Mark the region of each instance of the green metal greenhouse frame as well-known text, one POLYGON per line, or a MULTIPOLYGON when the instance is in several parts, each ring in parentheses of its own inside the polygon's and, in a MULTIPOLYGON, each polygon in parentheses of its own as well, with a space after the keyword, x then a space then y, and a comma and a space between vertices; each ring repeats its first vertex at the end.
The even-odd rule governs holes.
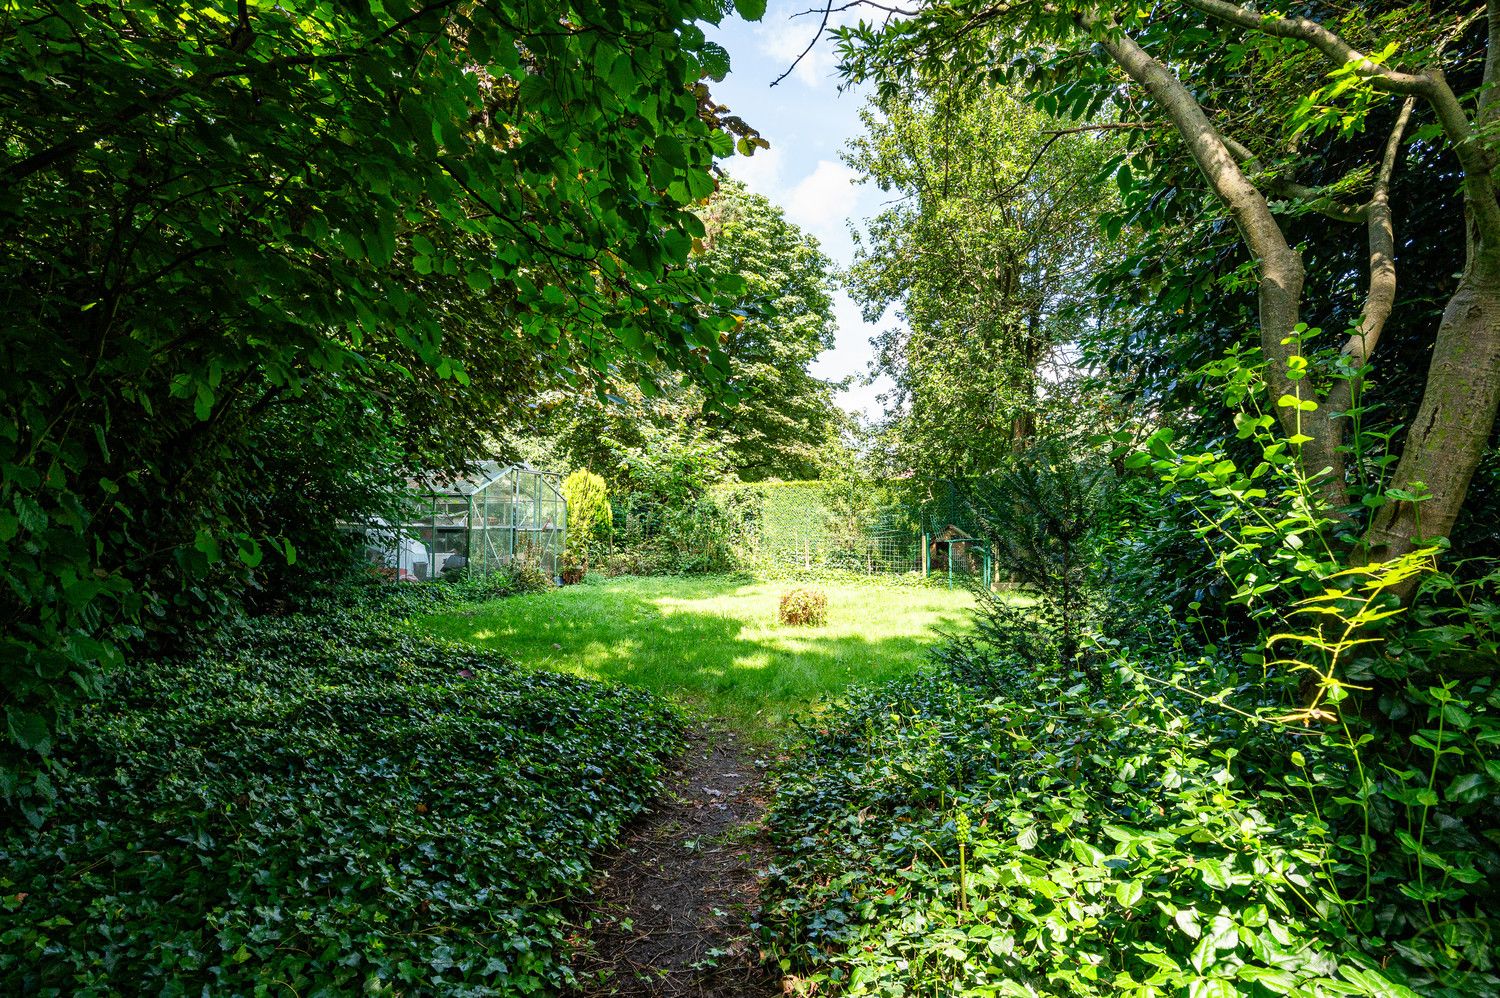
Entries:
POLYGON ((382 561, 402 579, 452 578, 488 574, 517 562, 530 563, 555 580, 560 576, 566 537, 567 510, 558 474, 522 465, 485 462, 474 476, 451 481, 415 483, 416 499, 414 513, 397 530, 384 532, 399 535, 376 546, 384 548, 382 561))

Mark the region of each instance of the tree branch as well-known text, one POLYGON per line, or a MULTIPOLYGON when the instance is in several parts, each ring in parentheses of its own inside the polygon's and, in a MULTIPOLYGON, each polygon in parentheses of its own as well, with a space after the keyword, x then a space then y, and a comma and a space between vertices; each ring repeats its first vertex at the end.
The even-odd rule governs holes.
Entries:
MULTIPOLYGON (((1453 93, 1440 66, 1434 66, 1419 74, 1400 72, 1378 64, 1324 26, 1306 18, 1261 14, 1225 0, 1183 0, 1187 5, 1222 22, 1275 36, 1302 41, 1316 49, 1340 67, 1351 66, 1380 90, 1411 96, 1420 96, 1431 105, 1462 166, 1469 205, 1487 248, 1500 248, 1500 207, 1492 174, 1497 164, 1495 153, 1474 138, 1472 126, 1458 97, 1453 93)), ((1500 40, 1500 11, 1496 11, 1496 0, 1487 0, 1490 42, 1482 94, 1492 94, 1496 45, 1500 40)), ((1482 103, 1481 114, 1488 109, 1482 103)))
POLYGON ((1491 122, 1500 108, 1500 96, 1495 87, 1500 60, 1500 0, 1487 0, 1486 5, 1487 29, 1487 49, 1479 105, 1478 121, 1483 125, 1491 122))
MULTIPOLYGON (((821 12, 821 21, 817 30, 812 38, 804 49, 796 58, 769 86, 774 87, 778 85, 788 77, 812 50, 827 28, 829 20, 833 10, 832 0, 827 0, 821 12)), ((802 12, 804 15, 817 12, 815 8, 808 11, 802 12)))
POLYGON ((1310 187, 1285 178, 1278 177, 1261 168, 1260 157, 1246 146, 1229 136, 1223 136, 1224 143, 1244 169, 1253 171, 1256 180, 1263 182, 1269 192, 1280 197, 1302 201, 1310 209, 1339 221, 1358 223, 1366 220, 1366 206, 1348 208, 1336 204, 1324 188, 1310 187))
MULTIPOLYGON (((257 75, 292 67, 338 64, 349 61, 365 49, 388 39, 426 15, 453 4, 458 0, 434 0, 348 51, 286 57, 262 62, 226 60, 232 64, 217 70, 202 70, 180 83, 157 92, 123 107, 107 119, 10 165, 0 175, 0 189, 9 188, 32 174, 50 167, 81 152, 90 145, 119 131, 140 116, 161 109, 185 94, 203 89, 221 80, 238 76, 257 75)), ((243 44, 248 48, 252 33, 245 34, 243 44)))
POLYGON ((1390 203, 1390 187, 1405 130, 1414 107, 1415 97, 1408 97, 1403 103, 1387 140, 1371 197, 1366 209, 1370 258, 1370 276, 1365 306, 1359 327, 1347 340, 1342 350, 1350 370, 1348 377, 1335 384, 1329 395, 1328 404, 1332 412, 1346 412, 1352 403, 1361 378, 1359 372, 1369 361, 1395 304, 1397 281, 1393 219, 1390 203))
POLYGON ((1257 12, 1224 0, 1182 0, 1188 5, 1220 21, 1279 37, 1303 41, 1317 49, 1340 66, 1353 65, 1357 73, 1374 81, 1389 91, 1408 95, 1431 96, 1435 82, 1430 75, 1403 73, 1378 64, 1320 23, 1303 17, 1285 17, 1257 12))
POLYGON ((1159 123, 1132 121, 1103 123, 1048 130, 1041 133, 1049 136, 1033 157, 1029 165, 1018 180, 995 196, 1002 201, 1008 199, 1021 189, 1029 180, 1045 154, 1053 143, 1063 136, 1089 131, 1136 129, 1150 129, 1164 127, 1159 123))
MULTIPOLYGON (((1081 26, 1091 31, 1099 43, 1128 76, 1149 93, 1173 123, 1206 180, 1229 211, 1256 263, 1259 278, 1257 293, 1261 348, 1268 362, 1265 376, 1274 396, 1305 397, 1306 385, 1287 377, 1288 360, 1298 349, 1295 341, 1305 272, 1300 254, 1289 245, 1263 193, 1248 178, 1200 103, 1174 73, 1152 56, 1118 25, 1103 22, 1089 13, 1076 14, 1081 26)), ((1311 438, 1301 448, 1301 459, 1309 475, 1332 472, 1322 479, 1332 501, 1340 505, 1344 499, 1343 464, 1338 448, 1339 429, 1322 409, 1304 414, 1285 406, 1278 411, 1284 428, 1311 438)))

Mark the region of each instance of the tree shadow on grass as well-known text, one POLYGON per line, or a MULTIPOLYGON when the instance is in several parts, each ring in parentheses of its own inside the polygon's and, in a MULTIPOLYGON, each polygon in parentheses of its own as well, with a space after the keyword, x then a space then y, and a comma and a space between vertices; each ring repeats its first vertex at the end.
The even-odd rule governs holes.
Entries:
POLYGON ((824 627, 791 627, 775 623, 775 604, 765 587, 733 578, 662 581, 654 586, 642 580, 509 599, 418 620, 421 629, 496 650, 527 666, 558 670, 643 687, 736 720, 753 737, 765 735, 788 716, 855 683, 876 682, 908 673, 922 663, 942 632, 963 628, 967 617, 962 607, 917 610, 901 604, 902 590, 891 590, 891 601, 869 600, 869 593, 836 589, 830 593, 830 624, 824 627), (892 634, 892 614, 912 617, 909 629, 892 634))

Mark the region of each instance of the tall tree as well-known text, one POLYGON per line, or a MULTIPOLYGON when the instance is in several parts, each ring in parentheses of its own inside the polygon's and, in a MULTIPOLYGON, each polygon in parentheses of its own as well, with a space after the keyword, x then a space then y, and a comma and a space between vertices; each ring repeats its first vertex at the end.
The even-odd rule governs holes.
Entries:
POLYGON ((815 240, 786 219, 781 208, 735 181, 726 181, 700 213, 705 227, 701 262, 718 271, 737 274, 745 281, 745 291, 738 304, 744 319, 723 339, 732 380, 743 397, 732 409, 708 414, 709 425, 724 437, 735 471, 742 480, 817 478, 828 465, 828 449, 837 439, 842 415, 833 401, 833 385, 810 374, 809 367, 818 354, 834 345, 835 322, 832 303, 832 265, 815 240))
POLYGON ((685 441, 703 438, 722 450, 725 470, 743 480, 819 478, 843 453, 838 437, 848 419, 833 401, 834 384, 811 375, 809 367, 819 353, 833 346, 832 265, 815 240, 786 219, 780 206, 726 178, 712 197, 697 210, 705 230, 696 243, 694 266, 739 276, 744 290, 732 302, 737 321, 718 338, 727 366, 726 385, 735 392, 733 404, 716 406, 697 385, 658 378, 649 392, 622 385, 606 392, 601 382, 551 392, 542 400, 538 430, 553 440, 562 460, 603 473, 617 489, 629 490, 625 461, 629 452, 646 446, 650 432, 675 435, 685 441))
POLYGON ((1102 240, 1095 220, 1108 199, 1097 177, 1112 148, 1096 134, 1062 126, 1030 106, 1017 91, 940 72, 919 74, 879 91, 862 113, 866 133, 851 142, 845 161, 894 199, 871 223, 848 275, 851 291, 873 323, 893 304, 901 324, 878 337, 876 368, 895 382, 890 402, 898 414, 886 437, 903 464, 940 477, 986 473, 1001 466, 1010 452, 1037 432, 1041 365, 1053 348, 1072 341, 1094 308, 1087 273, 1102 240))
MULTIPOLYGON (((1305 472, 1319 477, 1329 504, 1342 503, 1351 473, 1344 450, 1351 396, 1378 360, 1377 350, 1395 300, 1397 236, 1391 194, 1406 137, 1425 121, 1418 140, 1443 142, 1462 181, 1463 245, 1447 247, 1464 265, 1431 338, 1432 360, 1392 480, 1404 496, 1429 492, 1427 502, 1391 501, 1377 510, 1363 533, 1361 557, 1380 560, 1410 552, 1422 537, 1450 534, 1494 425, 1500 398, 1500 208, 1495 189, 1496 64, 1500 61, 1500 5, 1490 3, 1481 19, 1459 9, 1435 11, 1421 4, 1364 7, 1348 18, 1318 6, 1288 15, 1245 7, 1227 0, 1197 0, 1147 9, 1088 2, 996 4, 983 0, 926 4, 908 20, 844 32, 846 69, 852 76, 907 76, 919 66, 941 63, 981 72, 1022 72, 1053 107, 1072 114, 1090 114, 1113 101, 1122 115, 1167 126, 1252 256, 1259 342, 1282 427, 1295 441, 1305 472), (1366 276, 1357 323, 1310 344, 1303 331, 1306 263, 1284 224, 1287 209, 1319 212, 1364 244, 1366 276), (1382 138, 1347 175, 1306 184, 1308 138, 1328 134, 1349 141, 1378 124, 1382 138), (1318 369, 1315 352, 1326 346, 1340 358, 1318 369)), ((1136 155, 1149 163, 1161 150, 1142 145, 1136 155)), ((1438 158, 1422 157, 1422 169, 1445 169, 1438 158)))

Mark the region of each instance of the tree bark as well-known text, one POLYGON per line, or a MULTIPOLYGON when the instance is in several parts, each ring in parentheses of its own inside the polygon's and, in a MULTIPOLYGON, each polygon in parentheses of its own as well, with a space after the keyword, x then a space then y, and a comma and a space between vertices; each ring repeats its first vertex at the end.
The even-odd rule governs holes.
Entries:
POLYGON ((1362 376, 1357 372, 1370 362, 1381 334, 1395 305, 1397 285, 1394 226, 1390 201, 1390 187, 1405 130, 1416 98, 1408 97, 1403 103, 1387 141, 1371 198, 1363 208, 1368 234, 1370 276, 1365 304, 1359 326, 1347 341, 1342 351, 1351 371, 1350 377, 1336 383, 1329 392, 1327 403, 1335 417, 1347 411, 1355 401, 1362 376))
MULTIPOLYGON (((1260 278, 1257 291, 1261 347, 1267 362, 1266 379, 1273 397, 1309 398, 1311 386, 1303 379, 1288 378, 1288 361, 1300 351, 1295 339, 1303 290, 1304 268, 1300 254, 1289 245, 1264 195, 1247 176, 1199 102, 1173 72, 1153 57, 1122 29, 1082 14, 1081 24, 1095 30, 1099 42, 1121 68, 1159 103, 1183 139, 1200 170, 1228 209, 1256 263, 1260 278)), ((1304 473, 1315 478, 1331 504, 1341 505, 1346 499, 1344 459, 1339 449, 1340 428, 1326 407, 1306 412, 1295 406, 1277 407, 1277 415, 1284 431, 1309 438, 1299 449, 1304 473)))
MULTIPOLYGON (((1476 121, 1470 121, 1463 102, 1451 89, 1440 64, 1418 73, 1400 72, 1374 62, 1324 26, 1310 19, 1266 14, 1223 0, 1184 0, 1188 4, 1225 23, 1301 41, 1321 52, 1334 66, 1352 66, 1380 90, 1422 98, 1431 107, 1462 168, 1467 228, 1465 270, 1440 322, 1419 411, 1408 432, 1391 486, 1407 490, 1420 482, 1431 496, 1425 502, 1394 501, 1379 509, 1365 535, 1360 560, 1370 563, 1394 559, 1419 547, 1422 540, 1450 536, 1474 472, 1490 438, 1500 406, 1500 205, 1494 173, 1500 161, 1491 127, 1500 113, 1500 0, 1486 1, 1487 48, 1476 121)), ((1371 215, 1371 262, 1387 248, 1379 216, 1371 215)), ((1381 171, 1387 184, 1395 150, 1390 145, 1381 171)), ((1360 338, 1366 357, 1370 345, 1360 338)))
POLYGON ((1365 561, 1382 562, 1413 551, 1423 538, 1450 537, 1471 480, 1491 436, 1500 406, 1500 251, 1486 249, 1474 254, 1445 310, 1439 328, 1421 406, 1411 426, 1391 484, 1409 491, 1414 483, 1423 483, 1432 497, 1424 502, 1392 501, 1379 510, 1365 537, 1365 561))

